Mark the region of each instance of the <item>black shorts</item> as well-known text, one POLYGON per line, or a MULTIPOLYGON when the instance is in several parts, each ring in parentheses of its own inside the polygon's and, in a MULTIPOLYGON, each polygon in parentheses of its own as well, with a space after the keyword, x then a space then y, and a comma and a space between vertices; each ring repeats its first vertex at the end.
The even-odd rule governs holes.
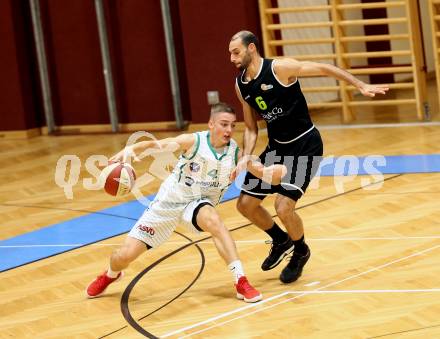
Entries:
POLYGON ((304 194, 310 182, 318 170, 323 153, 323 143, 319 131, 315 128, 297 140, 284 144, 279 143, 274 140, 269 140, 269 144, 259 157, 264 166, 269 166, 275 164, 284 164, 287 168, 287 173, 282 179, 281 184, 274 186, 261 180, 248 172, 245 177, 241 190, 241 194, 246 194, 263 200, 269 194, 277 193, 288 197, 296 201, 304 194))

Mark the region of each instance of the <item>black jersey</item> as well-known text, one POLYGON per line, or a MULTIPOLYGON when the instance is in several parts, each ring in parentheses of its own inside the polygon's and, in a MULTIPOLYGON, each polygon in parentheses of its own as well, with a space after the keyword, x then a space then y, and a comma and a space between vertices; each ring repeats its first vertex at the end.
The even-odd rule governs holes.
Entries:
POLYGON ((284 142, 290 141, 294 139, 312 128, 313 124, 309 115, 306 101, 302 92, 298 81, 286 86, 280 82, 273 72, 273 59, 264 59, 259 72, 256 77, 248 82, 245 81, 244 75, 246 70, 240 73, 236 80, 239 89, 242 97, 251 107, 257 111, 267 124, 269 141, 273 139, 277 141, 284 142))

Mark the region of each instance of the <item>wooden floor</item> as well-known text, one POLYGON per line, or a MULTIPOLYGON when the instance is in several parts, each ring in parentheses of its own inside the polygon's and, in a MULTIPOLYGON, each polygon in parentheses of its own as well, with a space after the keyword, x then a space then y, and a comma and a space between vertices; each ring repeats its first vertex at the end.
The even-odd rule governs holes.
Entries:
MULTIPOLYGON (((306 237, 312 249, 312 256, 302 276, 297 282, 287 285, 280 283, 278 276, 285 263, 266 273, 258 268, 270 248, 264 242, 268 237, 235 211, 235 201, 224 203, 218 209, 236 241, 247 275, 255 286, 264 293, 264 302, 249 305, 235 299, 230 274, 216 252, 210 238, 186 248, 169 257, 143 275, 133 288, 128 299, 128 310, 138 326, 138 331, 126 322, 121 311, 121 296, 139 272, 190 241, 176 233, 168 243, 138 259, 127 271, 124 279, 110 287, 105 297, 91 300, 85 298, 84 290, 87 284, 107 267, 109 254, 124 240, 123 235, 0 273, 0 338, 139 338, 143 331, 159 337, 232 338, 269 337, 280 338, 440 338, 440 173, 388 175, 377 185, 362 189, 362 178, 323 178, 301 199, 299 212, 305 223, 306 237)), ((125 199, 115 199, 100 191, 86 191, 80 182, 73 188, 73 200, 66 199, 63 190, 54 183, 54 174, 57 161, 63 154, 76 154, 82 161, 81 179, 90 177, 84 169, 85 160, 92 154, 114 154, 124 143, 129 135, 84 135, 79 136, 41 137, 25 140, 2 140, 0 158, 0 240, 5 239, 118 204, 125 199)), ((394 155, 439 153, 440 125, 386 128, 322 129, 326 155, 394 155)), ((161 183, 157 180, 146 188, 144 193, 154 193, 161 183)), ((263 203, 275 217, 272 198, 268 198, 263 203)), ((263 135, 258 142, 257 152, 264 147, 265 139, 263 135)), ((144 163, 136 166, 138 172, 144 171, 148 166, 144 163)), ((204 238, 182 233, 197 241, 204 238)), ((156 133, 156 137, 161 138, 168 134, 156 133)))

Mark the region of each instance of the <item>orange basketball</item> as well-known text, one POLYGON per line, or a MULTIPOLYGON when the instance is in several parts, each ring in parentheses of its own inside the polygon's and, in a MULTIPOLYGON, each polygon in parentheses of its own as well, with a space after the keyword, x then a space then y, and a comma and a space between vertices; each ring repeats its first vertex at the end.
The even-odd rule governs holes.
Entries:
POLYGON ((121 196, 125 195, 129 193, 133 187, 136 179, 136 175, 134 170, 132 166, 126 163, 118 163, 112 163, 103 169, 100 175, 100 180, 103 186, 105 191, 109 194, 115 196, 121 196))

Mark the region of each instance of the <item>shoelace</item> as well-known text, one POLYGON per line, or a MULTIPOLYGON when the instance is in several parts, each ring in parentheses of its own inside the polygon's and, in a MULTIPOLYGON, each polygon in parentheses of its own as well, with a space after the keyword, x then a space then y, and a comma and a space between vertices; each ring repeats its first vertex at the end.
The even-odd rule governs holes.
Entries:
POLYGON ((99 284, 100 285, 104 284, 106 280, 108 277, 104 274, 100 275, 97 278, 98 281, 97 281, 99 284))
POLYGON ((242 288, 246 291, 253 290, 253 288, 249 283, 247 279, 242 279, 242 285, 241 283, 242 288))
POLYGON ((108 277, 105 273, 101 275, 100 274, 97 278, 98 282, 99 285, 103 285, 107 283, 107 281, 112 281, 116 279, 118 277, 114 278, 112 278, 108 277))
POLYGON ((301 255, 297 253, 293 252, 289 254, 284 258, 287 262, 287 259, 289 262, 287 266, 292 267, 297 265, 300 258, 307 256, 307 252, 305 255, 301 255))
POLYGON ((270 254, 274 251, 274 249, 280 245, 282 245, 274 242, 272 241, 274 240, 267 240, 266 239, 265 244, 267 244, 271 245, 270 254))

